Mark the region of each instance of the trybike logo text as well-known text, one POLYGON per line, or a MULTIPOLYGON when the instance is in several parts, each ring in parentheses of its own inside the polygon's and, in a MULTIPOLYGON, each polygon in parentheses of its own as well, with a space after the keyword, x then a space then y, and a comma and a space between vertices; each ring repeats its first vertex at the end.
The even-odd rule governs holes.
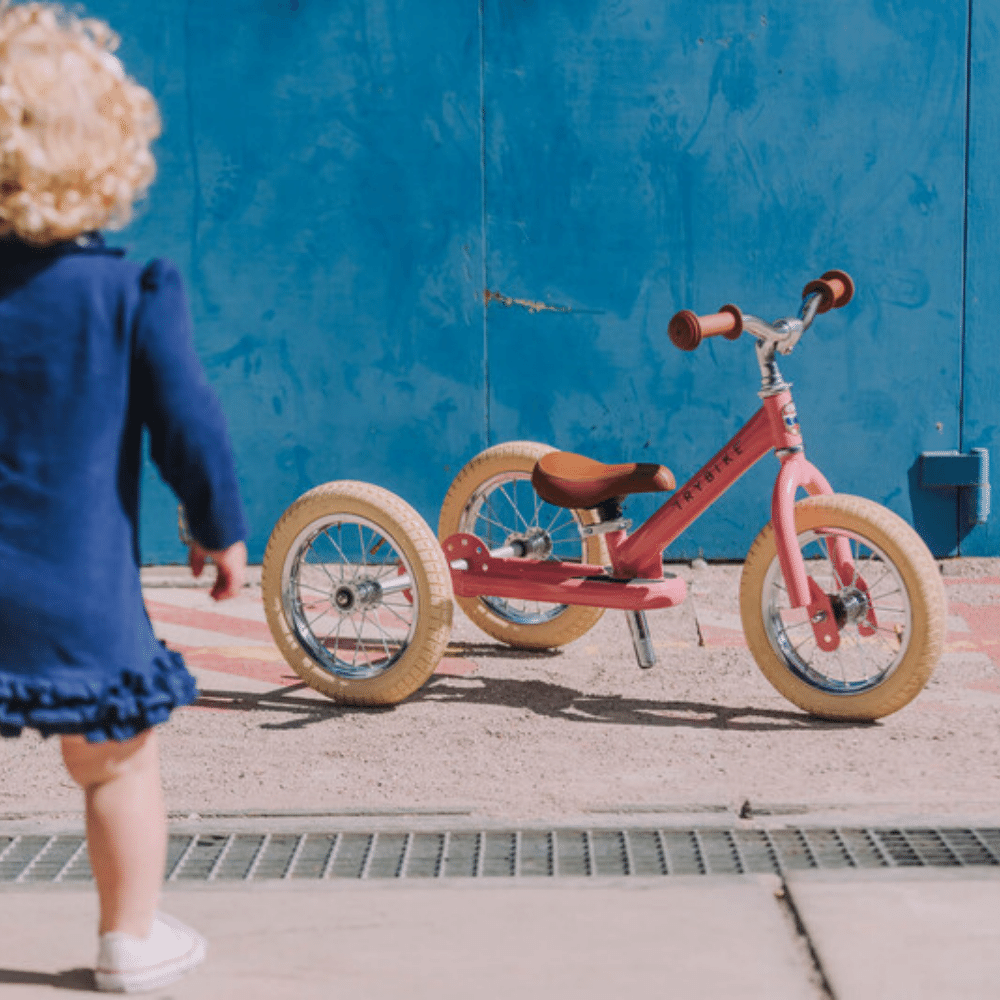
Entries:
POLYGON ((669 500, 668 505, 673 506, 680 510, 687 504, 691 502, 704 491, 705 487, 713 484, 721 477, 726 466, 731 466, 737 457, 744 453, 740 441, 733 441, 722 454, 716 457, 706 466, 690 481, 669 500))

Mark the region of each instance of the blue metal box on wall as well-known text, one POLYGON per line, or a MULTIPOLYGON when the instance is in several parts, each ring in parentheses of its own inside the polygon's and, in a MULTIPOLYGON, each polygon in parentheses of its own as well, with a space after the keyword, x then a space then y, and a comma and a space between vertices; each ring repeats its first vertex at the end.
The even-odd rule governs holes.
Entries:
MULTIPOLYGON (((854 303, 816 324, 782 370, 793 383, 809 454, 839 491, 870 495, 912 521, 937 553, 1000 553, 994 522, 969 524, 967 487, 921 476, 922 454, 993 448, 1000 366, 988 338, 996 283, 991 278, 997 127, 986 113, 996 102, 997 3, 855 2, 718 2, 696 5, 576 0, 445 0, 415 6, 396 0, 219 0, 211 5, 99 0, 88 8, 121 31, 125 63, 161 102, 165 131, 157 148, 161 174, 148 204, 121 239, 136 256, 174 258, 187 278, 197 345, 229 416, 252 526, 251 557, 259 560, 272 524, 301 491, 331 478, 372 481, 403 495, 432 524, 457 468, 489 443, 531 438, 607 461, 660 460, 682 479, 699 467, 757 407, 756 365, 748 342, 711 342, 689 356, 676 352, 665 337, 668 318, 681 307, 709 313, 729 301, 769 319, 793 311, 805 281, 834 266, 851 272, 859 289, 854 303)), ((741 558, 766 518, 774 461, 767 459, 667 552, 669 557, 741 558)), ((151 471, 146 482, 144 557, 151 562, 180 561, 171 499, 151 471)), ((651 508, 637 498, 633 518, 651 508)))

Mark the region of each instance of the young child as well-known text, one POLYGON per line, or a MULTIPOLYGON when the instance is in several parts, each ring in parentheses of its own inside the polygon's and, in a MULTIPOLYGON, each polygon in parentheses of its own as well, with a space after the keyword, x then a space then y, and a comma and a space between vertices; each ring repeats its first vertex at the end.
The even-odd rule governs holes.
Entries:
POLYGON ((122 226, 155 176, 150 144, 159 133, 158 111, 151 94, 128 78, 113 52, 118 39, 104 23, 74 17, 53 4, 0 2, 0 735, 14 738, 26 727, 61 737, 65 765, 84 793, 88 847, 100 903, 96 986, 102 991, 135 992, 162 987, 198 964, 206 951, 201 935, 156 910, 165 864, 167 829, 159 772, 157 726, 198 694, 181 658, 155 639, 140 590, 138 524, 141 432, 148 428, 154 462, 185 506, 192 535, 190 565, 197 576, 209 556, 218 569, 212 596, 219 601, 240 591, 246 563, 246 528, 224 417, 193 351, 184 292, 176 269, 160 259, 142 267, 105 245, 97 230, 122 226))

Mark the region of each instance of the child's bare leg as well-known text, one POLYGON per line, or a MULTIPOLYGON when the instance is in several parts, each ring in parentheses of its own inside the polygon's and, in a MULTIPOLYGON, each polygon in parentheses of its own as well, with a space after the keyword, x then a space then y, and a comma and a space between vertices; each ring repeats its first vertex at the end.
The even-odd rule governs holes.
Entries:
POLYGON ((150 729, 127 741, 90 744, 81 736, 62 737, 62 751, 68 771, 85 792, 88 851, 100 902, 100 935, 114 930, 143 938, 150 932, 164 873, 167 842, 166 818, 160 777, 158 739, 155 729, 150 729))

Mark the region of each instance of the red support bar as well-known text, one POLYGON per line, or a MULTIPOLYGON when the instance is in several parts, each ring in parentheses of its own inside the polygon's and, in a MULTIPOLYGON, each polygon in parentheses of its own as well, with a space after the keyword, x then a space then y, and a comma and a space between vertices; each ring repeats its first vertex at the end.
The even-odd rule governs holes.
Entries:
POLYGON ((443 547, 449 563, 461 560, 467 565, 464 569, 451 568, 454 594, 465 597, 490 596, 575 605, 582 605, 627 610, 649 610, 674 606, 683 602, 686 596, 686 582, 678 577, 665 577, 654 580, 622 580, 609 577, 602 566, 567 562, 493 558, 484 543, 473 535, 458 533, 445 540, 443 547))

